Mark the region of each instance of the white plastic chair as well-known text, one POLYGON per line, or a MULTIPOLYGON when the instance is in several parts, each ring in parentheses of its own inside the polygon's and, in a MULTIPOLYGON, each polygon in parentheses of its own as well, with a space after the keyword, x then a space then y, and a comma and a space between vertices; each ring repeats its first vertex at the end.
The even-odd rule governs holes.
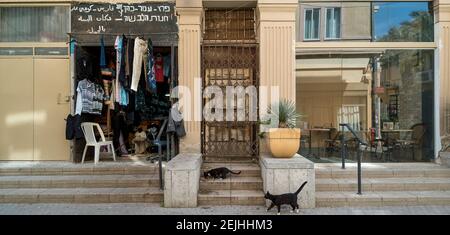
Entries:
POLYGON ((86 145, 84 149, 82 159, 82 163, 84 163, 84 161, 87 150, 88 147, 91 146, 95 148, 94 163, 97 164, 99 160, 101 146, 107 146, 108 152, 112 152, 113 160, 116 161, 116 158, 113 143, 112 141, 106 141, 102 130, 99 124, 90 122, 85 122, 80 124, 86 141, 86 145), (96 137, 95 136, 94 127, 96 127, 101 137, 101 141, 97 141, 96 137))

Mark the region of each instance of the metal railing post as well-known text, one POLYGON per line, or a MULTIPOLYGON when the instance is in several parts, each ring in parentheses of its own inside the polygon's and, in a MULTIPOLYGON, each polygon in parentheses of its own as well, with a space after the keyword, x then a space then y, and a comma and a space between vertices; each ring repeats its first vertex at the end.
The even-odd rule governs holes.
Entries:
POLYGON ((162 190, 164 189, 162 172, 162 155, 161 146, 158 146, 158 151, 159 149, 158 153, 159 169, 159 173, 160 189, 162 190))
POLYGON ((357 167, 358 183, 358 193, 356 193, 360 195, 362 194, 361 183, 361 145, 359 142, 357 146, 358 147, 357 152, 357 167))
POLYGON ((345 126, 349 130, 356 139, 358 143, 357 146, 357 174, 358 186, 358 190, 357 194, 360 195, 362 194, 362 184, 361 163, 362 159, 361 152, 361 145, 367 146, 367 143, 360 138, 356 133, 349 125, 345 123, 340 123, 342 124, 338 124, 342 127, 341 146, 342 170, 343 169, 345 169, 345 159, 346 151, 345 147, 346 147, 345 143, 344 130, 345 126))
POLYGON ((341 132, 341 153, 342 167, 340 168, 345 169, 345 156, 346 152, 345 145, 345 141, 344 130, 345 126, 343 124, 341 127, 342 131, 341 132))

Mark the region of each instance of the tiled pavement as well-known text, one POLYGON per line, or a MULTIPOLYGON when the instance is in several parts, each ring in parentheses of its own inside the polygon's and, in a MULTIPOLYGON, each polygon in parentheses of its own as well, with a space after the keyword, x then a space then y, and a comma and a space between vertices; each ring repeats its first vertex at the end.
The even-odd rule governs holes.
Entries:
MULTIPOLYGON (((0 204, 0 214, 5 215, 38 215, 67 214, 84 215, 91 214, 122 215, 120 214, 131 215, 153 214, 162 215, 168 215, 172 214, 185 215, 225 214, 228 215, 276 215, 276 209, 269 212, 265 212, 265 207, 261 206, 222 206, 189 208, 164 208, 155 203, 137 204, 130 203, 126 204, 114 204, 0 204)), ((294 213, 290 213, 288 208, 282 208, 282 214, 291 215, 450 215, 450 206, 406 206, 404 207, 361 207, 355 208, 349 207, 327 208, 302 209, 299 214, 294 213)))

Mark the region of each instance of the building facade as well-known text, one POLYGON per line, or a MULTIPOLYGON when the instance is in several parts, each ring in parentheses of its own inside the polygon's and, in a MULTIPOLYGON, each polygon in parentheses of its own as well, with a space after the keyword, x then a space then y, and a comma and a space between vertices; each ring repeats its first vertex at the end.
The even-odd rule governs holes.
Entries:
MULTIPOLYGON (((297 109, 304 117, 297 125, 306 130, 319 128, 339 129, 339 123, 347 123, 370 139, 393 132, 395 137, 402 130, 412 135, 420 123, 418 150, 413 161, 428 161, 436 158, 441 147, 441 139, 450 133, 450 72, 448 68, 450 61, 450 1, 331 1, 265 0, 251 1, 177 0, 168 2, 175 3, 178 29, 176 45, 177 57, 177 85, 189 88, 193 94, 183 101, 183 107, 202 102, 201 89, 213 81, 225 83, 236 81, 239 76, 244 78, 241 85, 250 82, 258 87, 277 87, 278 96, 295 102, 297 109), (207 56, 216 53, 232 60, 214 60, 207 56)), ((75 111, 74 88, 75 61, 70 50, 72 32, 71 7, 76 1, 56 0, 52 1, 30 0, 26 1, 0 0, 0 75, 2 80, 0 106, 0 160, 73 160, 73 145, 64 138, 66 115, 75 111)), ((234 148, 242 149, 244 157, 267 151, 263 142, 256 137, 259 128, 255 122, 245 122, 229 126, 223 125, 215 129, 212 124, 195 117, 201 116, 201 109, 192 108, 183 112, 193 117, 185 120, 186 136, 179 140, 179 152, 211 154, 224 152, 234 148), (219 134, 217 130, 227 131, 219 134)), ((313 133, 314 139, 311 144, 313 148, 324 148, 328 133, 313 133)), ((103 0, 78 1, 92 3, 140 3, 157 1, 103 0)), ((270 97, 259 99, 259 111, 265 108, 270 97)))

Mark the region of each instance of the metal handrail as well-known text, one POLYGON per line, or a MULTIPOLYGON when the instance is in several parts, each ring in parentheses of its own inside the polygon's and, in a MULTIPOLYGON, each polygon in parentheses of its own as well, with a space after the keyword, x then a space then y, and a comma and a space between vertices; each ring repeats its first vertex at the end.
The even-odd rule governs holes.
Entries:
POLYGON ((344 128, 347 127, 347 128, 352 134, 354 136, 358 143, 357 150, 357 156, 358 186, 358 190, 357 194, 362 194, 361 185, 361 150, 360 146, 362 145, 366 145, 367 147, 367 143, 359 137, 356 133, 350 126, 348 123, 340 123, 339 126, 341 126, 342 130, 341 139, 341 153, 342 165, 342 169, 345 169, 345 162, 346 148, 345 141, 344 128))

